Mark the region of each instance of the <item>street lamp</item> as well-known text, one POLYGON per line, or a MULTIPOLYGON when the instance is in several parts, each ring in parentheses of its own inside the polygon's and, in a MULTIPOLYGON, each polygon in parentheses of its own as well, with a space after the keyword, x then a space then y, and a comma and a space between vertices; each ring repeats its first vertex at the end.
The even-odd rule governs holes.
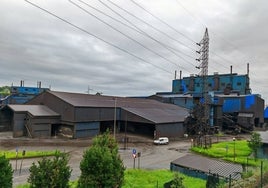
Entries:
POLYGON ((236 151, 235 144, 236 138, 234 137, 233 136, 234 146, 234 162, 235 160, 236 151))

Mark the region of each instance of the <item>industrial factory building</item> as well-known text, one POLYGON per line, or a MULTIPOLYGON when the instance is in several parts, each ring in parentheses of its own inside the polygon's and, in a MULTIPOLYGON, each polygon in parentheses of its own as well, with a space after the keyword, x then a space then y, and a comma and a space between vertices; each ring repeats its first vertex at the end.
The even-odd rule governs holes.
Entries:
POLYGON ((216 127, 221 130, 234 131, 238 131, 242 130, 247 132, 252 130, 256 127, 263 127, 264 123, 264 101, 259 94, 252 94, 249 85, 249 78, 248 74, 240 75, 231 72, 230 74, 222 74, 214 73, 214 75, 208 75, 205 80, 204 77, 193 75, 189 77, 185 77, 173 80, 172 85, 172 92, 160 92, 155 95, 148 97, 151 99, 155 99, 162 102, 174 104, 189 109, 193 115, 189 117, 186 123, 188 128, 194 124, 198 124, 198 118, 196 115, 200 111, 195 109, 198 104, 204 104, 204 98, 207 94, 207 101, 209 117, 208 118, 208 123, 210 127, 216 127), (205 94, 203 89, 204 81, 206 80, 207 91, 205 94))
POLYGON ((24 81, 22 79, 19 86, 13 86, 13 84, 10 88, 11 90, 9 95, 3 98, 2 99, 0 95, 0 107, 1 105, 14 104, 24 104, 34 97, 43 92, 47 90, 49 90, 49 88, 42 88, 41 85, 41 81, 37 82, 37 87, 29 87, 24 85, 24 81))
POLYGON ((144 99, 95 95, 50 91, 46 91, 31 99, 26 105, 8 105, 2 108, 0 115, 4 121, 0 124, 13 131, 14 137, 26 135, 32 137, 49 137, 60 133, 67 134, 73 138, 77 138, 92 137, 104 131, 108 128, 112 131, 115 129, 117 133, 126 131, 136 133, 146 134, 152 137, 167 136, 171 138, 178 137, 182 137, 184 133, 184 128, 183 124, 185 117, 189 115, 186 109, 175 105, 162 103, 154 100, 144 99))

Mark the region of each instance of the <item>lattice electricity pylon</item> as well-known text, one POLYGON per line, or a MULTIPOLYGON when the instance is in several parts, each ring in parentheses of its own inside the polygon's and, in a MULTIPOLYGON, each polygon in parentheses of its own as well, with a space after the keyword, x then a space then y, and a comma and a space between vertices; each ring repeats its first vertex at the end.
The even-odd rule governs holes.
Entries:
POLYGON ((197 60, 199 62, 201 62, 199 66, 195 67, 199 69, 200 69, 199 76, 207 76, 208 74, 208 66, 209 50, 209 39, 208 30, 206 27, 205 33, 202 40, 200 41, 201 42, 196 44, 201 47, 199 51, 196 52, 200 54, 201 54, 199 58, 195 60, 197 60))
POLYGON ((209 39, 208 30, 206 27, 205 33, 202 40, 200 41, 201 42, 196 44, 201 47, 199 51, 196 52, 200 54, 200 57, 197 59, 196 60, 201 63, 196 68, 200 69, 199 76, 203 77, 202 78, 202 96, 203 102, 202 100, 202 105, 204 108, 204 112, 202 116, 201 118, 200 116, 200 123, 201 127, 200 128, 202 133, 205 134, 206 134, 209 123, 209 105, 208 86, 208 69, 209 49, 209 39))

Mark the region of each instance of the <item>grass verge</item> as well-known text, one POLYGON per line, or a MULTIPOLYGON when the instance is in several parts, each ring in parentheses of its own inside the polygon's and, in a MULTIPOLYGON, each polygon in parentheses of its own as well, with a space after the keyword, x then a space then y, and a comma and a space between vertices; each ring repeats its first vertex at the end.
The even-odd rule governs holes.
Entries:
POLYGON ((61 152, 56 150, 50 151, 26 151, 24 156, 23 157, 22 151, 17 154, 16 151, 5 151, 1 150, 0 152, 0 156, 4 155, 4 156, 9 159, 12 159, 31 158, 44 157, 49 156, 55 156, 55 155, 60 153, 61 152))

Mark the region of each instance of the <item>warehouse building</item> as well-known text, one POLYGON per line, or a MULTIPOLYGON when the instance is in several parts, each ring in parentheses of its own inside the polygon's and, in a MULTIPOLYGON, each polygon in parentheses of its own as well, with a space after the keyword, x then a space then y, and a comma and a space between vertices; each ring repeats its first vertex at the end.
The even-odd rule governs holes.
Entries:
POLYGON ((18 137, 22 136, 27 135, 30 137, 49 137, 51 134, 51 125, 56 124, 60 122, 60 115, 51 110, 47 107, 43 105, 8 105, 1 111, 5 112, 5 117, 7 124, 13 132, 13 137, 18 137))
POLYGON ((68 134, 72 138, 92 137, 104 131, 108 128, 112 131, 119 132, 130 131, 134 133, 145 134, 152 137, 168 136, 169 138, 182 137, 184 133, 184 128, 183 123, 186 116, 188 116, 188 112, 185 108, 179 107, 175 105, 162 103, 154 100, 121 97, 94 95, 62 92, 50 91, 45 91, 31 100, 25 105, 8 105, 1 110, 1 115, 10 120, 4 124, 12 128, 14 137, 24 134, 32 137, 43 136, 52 136, 58 133, 68 134))

